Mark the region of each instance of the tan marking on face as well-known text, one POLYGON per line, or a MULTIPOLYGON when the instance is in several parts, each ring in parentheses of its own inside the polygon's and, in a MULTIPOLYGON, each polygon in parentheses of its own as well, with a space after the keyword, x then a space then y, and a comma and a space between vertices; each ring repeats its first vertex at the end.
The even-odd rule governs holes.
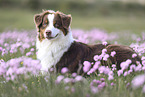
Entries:
POLYGON ((47 15, 46 13, 43 17, 42 22, 39 27, 39 33, 38 37, 40 41, 44 40, 45 39, 44 35, 46 27, 48 26, 49 22, 47 17, 49 13, 47 15))
POLYGON ((45 39, 44 34, 45 29, 40 29, 40 31, 38 35, 38 38, 40 42, 45 39))

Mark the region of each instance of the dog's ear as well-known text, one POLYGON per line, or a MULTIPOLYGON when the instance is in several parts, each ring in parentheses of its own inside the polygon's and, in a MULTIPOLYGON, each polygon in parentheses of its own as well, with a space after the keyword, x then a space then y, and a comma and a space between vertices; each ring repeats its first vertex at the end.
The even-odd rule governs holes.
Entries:
POLYGON ((39 26, 42 22, 42 15, 38 14, 34 16, 34 21, 37 28, 39 27, 39 26))
POLYGON ((61 20, 62 26, 66 29, 68 29, 70 25, 72 17, 70 16, 72 15, 66 15, 58 11, 55 13, 58 14, 61 20))

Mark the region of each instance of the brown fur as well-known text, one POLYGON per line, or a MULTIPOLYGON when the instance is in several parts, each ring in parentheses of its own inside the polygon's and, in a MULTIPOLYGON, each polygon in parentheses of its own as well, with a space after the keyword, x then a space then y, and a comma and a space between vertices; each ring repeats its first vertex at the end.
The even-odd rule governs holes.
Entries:
POLYGON ((117 52, 116 53, 114 57, 110 57, 112 63, 117 65, 117 69, 122 69, 120 67, 120 63, 127 60, 128 59, 130 59, 132 62, 132 64, 138 64, 136 63, 137 61, 141 62, 141 60, 139 56, 137 54, 137 57, 133 58, 132 59, 132 54, 136 54, 135 50, 134 52, 133 49, 127 46, 121 45, 112 45, 114 44, 110 45, 106 47, 107 51, 108 55, 109 54, 113 51, 117 52))
POLYGON ((46 11, 40 14, 35 15, 34 20, 34 21, 36 25, 37 31, 39 32, 38 37, 39 41, 43 41, 41 40, 45 39, 44 34, 46 27, 48 24, 47 16, 49 13, 49 11, 46 11), (46 22, 47 19, 47 24, 46 22), (45 24, 45 25, 44 26, 44 24, 45 24))
MULTIPOLYGON (((44 12, 40 14, 36 14, 34 17, 34 21, 36 25, 36 28, 40 28, 38 27, 42 24, 43 18, 45 15, 49 14, 49 11, 44 11, 44 12)), ((38 30, 38 32, 39 32, 39 31, 38 30)))
POLYGON ((55 27, 61 30, 64 34, 65 35, 67 35, 69 26, 70 26, 71 20, 71 15, 66 15, 58 11, 55 13, 54 22, 54 27, 55 27))
MULTIPOLYGON (((96 55, 100 55, 102 53, 102 49, 106 48, 107 49, 107 53, 109 54, 113 51, 117 52, 116 53, 115 57, 112 58, 112 57, 109 58, 112 64, 118 63, 115 65, 117 65, 117 69, 120 69, 120 63, 127 60, 127 59, 131 59, 132 60, 132 64, 136 64, 136 60, 137 61, 141 62, 141 60, 139 56, 138 56, 134 58, 132 58, 132 54, 136 53, 130 48, 126 46, 120 45, 108 45, 106 46, 101 44, 93 45, 90 46, 79 42, 74 42, 71 46, 67 52, 65 52, 63 56, 60 60, 56 65, 57 72, 60 72, 63 67, 67 67, 70 71, 71 73, 76 72, 77 72, 80 66, 81 66, 82 68, 84 60, 85 61, 94 62, 93 57, 96 55)), ((83 71, 81 67, 81 71, 78 73, 82 73, 83 71)), ((108 65, 109 64, 104 64, 104 62, 101 63, 104 65, 108 65)))

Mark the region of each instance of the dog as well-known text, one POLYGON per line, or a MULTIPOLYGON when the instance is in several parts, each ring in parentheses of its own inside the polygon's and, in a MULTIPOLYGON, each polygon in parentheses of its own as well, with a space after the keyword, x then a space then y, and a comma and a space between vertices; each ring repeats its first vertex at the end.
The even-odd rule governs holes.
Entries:
POLYGON ((81 73, 83 73, 82 67, 81 70, 80 67, 84 66, 82 65, 84 61, 94 62, 94 61, 93 57, 96 55, 100 55, 101 54, 103 49, 106 49, 108 54, 109 54, 113 51, 117 52, 116 53, 114 57, 109 57, 109 61, 110 60, 112 64, 116 64, 117 69, 120 69, 120 63, 125 61, 129 58, 132 62, 132 64, 137 64, 137 62, 141 62, 141 58, 138 55, 134 58, 132 58, 132 55, 137 53, 133 50, 133 49, 127 46, 121 45, 109 44, 105 45, 101 44, 92 45, 88 45, 80 42, 76 42, 72 35, 71 29, 70 26, 72 18, 71 15, 67 15, 61 12, 57 11, 57 12, 50 10, 46 10, 39 14, 37 14, 34 16, 34 20, 37 30, 38 33, 37 34, 36 47, 38 51, 37 53, 37 57, 41 62, 42 65, 41 70, 43 72, 48 72, 48 70, 52 67, 56 68, 56 72, 61 72, 61 70, 63 67, 67 67, 71 73, 79 71, 77 70, 80 69, 80 74, 81 73))

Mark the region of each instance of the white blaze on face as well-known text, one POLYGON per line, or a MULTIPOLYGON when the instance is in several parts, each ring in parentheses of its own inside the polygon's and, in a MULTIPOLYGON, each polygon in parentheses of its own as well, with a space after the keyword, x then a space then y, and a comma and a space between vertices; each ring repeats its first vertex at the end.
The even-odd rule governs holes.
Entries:
POLYGON ((60 30, 54 27, 53 22, 54 18, 54 14, 48 14, 48 18, 47 16, 49 23, 45 30, 44 37, 46 37, 46 33, 49 29, 51 32, 51 37, 56 37, 60 32, 60 30))

